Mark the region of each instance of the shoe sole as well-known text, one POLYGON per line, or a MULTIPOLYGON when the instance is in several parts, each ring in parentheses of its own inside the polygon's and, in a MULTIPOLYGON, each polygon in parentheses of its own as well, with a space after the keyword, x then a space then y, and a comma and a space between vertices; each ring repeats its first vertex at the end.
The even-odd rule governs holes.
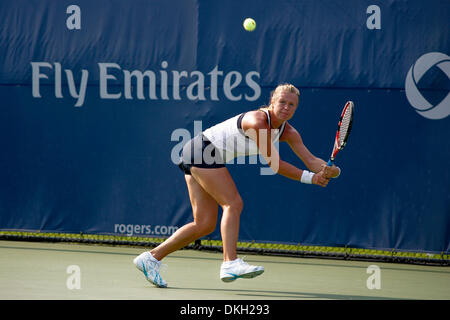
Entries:
POLYGON ((260 275, 265 271, 263 270, 258 270, 260 271, 256 271, 240 275, 240 276, 222 277, 221 280, 226 283, 235 281, 235 280, 240 278, 245 279, 250 279, 256 277, 260 275))
POLYGON ((140 268, 135 258, 133 261, 133 262, 138 270, 142 272, 147 281, 159 288, 167 288, 167 284, 166 286, 160 285, 159 284, 154 282, 146 276, 144 270, 140 268))

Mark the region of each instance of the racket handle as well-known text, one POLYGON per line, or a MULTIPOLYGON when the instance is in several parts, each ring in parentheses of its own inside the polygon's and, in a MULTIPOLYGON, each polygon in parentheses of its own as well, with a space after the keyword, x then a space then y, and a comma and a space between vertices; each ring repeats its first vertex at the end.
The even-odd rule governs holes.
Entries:
POLYGON ((327 166, 332 166, 333 165, 333 161, 330 159, 327 164, 327 166))

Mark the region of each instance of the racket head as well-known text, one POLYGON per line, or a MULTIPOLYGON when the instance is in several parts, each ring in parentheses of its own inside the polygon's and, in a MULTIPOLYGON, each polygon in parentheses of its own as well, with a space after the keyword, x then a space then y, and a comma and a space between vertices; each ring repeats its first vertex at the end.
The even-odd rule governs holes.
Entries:
POLYGON ((348 138, 350 134, 352 126, 354 113, 354 105, 353 101, 347 101, 341 113, 335 140, 332 154, 330 159, 333 161, 339 151, 343 149, 347 143, 348 138))
POLYGON ((344 148, 346 144, 351 131, 353 120, 354 108, 354 104, 352 101, 348 101, 344 107, 341 115, 338 127, 338 131, 337 135, 338 139, 338 146, 341 151, 344 148))

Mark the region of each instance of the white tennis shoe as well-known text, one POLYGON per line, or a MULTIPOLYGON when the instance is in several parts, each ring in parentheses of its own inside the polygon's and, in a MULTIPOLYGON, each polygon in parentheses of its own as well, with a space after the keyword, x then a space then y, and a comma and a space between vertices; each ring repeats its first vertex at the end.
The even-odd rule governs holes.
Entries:
POLYGON ((220 275, 221 280, 225 282, 231 282, 239 278, 249 279, 261 275, 264 271, 264 267, 260 266, 253 266, 249 264, 238 258, 238 259, 231 261, 223 262, 221 266, 220 275))
POLYGON ((148 251, 147 251, 134 258, 133 262, 139 270, 143 272, 147 280, 151 283, 160 288, 166 288, 168 283, 161 278, 160 272, 161 262, 154 258, 148 251))

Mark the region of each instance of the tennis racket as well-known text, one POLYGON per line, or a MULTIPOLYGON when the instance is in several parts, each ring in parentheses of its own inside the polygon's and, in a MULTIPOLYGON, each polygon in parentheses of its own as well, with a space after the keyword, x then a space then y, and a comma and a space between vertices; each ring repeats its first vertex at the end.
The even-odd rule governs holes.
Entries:
POLYGON ((339 151, 343 149, 347 142, 352 126, 354 110, 354 105, 353 101, 348 101, 345 105, 342 111, 340 118, 332 152, 329 160, 327 164, 328 166, 332 166, 334 162, 335 158, 339 151))

